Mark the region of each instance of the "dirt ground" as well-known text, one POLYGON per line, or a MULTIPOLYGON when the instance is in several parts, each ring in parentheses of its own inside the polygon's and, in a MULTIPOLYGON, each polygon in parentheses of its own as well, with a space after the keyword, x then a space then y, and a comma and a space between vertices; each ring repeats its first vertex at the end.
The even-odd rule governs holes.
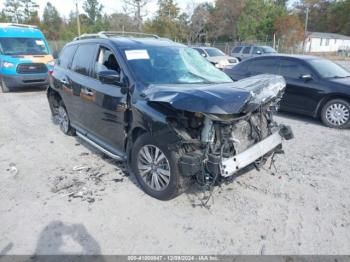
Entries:
POLYGON ((276 157, 276 169, 259 171, 254 170, 235 178, 229 183, 216 188, 206 207, 202 203, 208 194, 194 186, 186 193, 171 201, 163 202, 151 198, 143 193, 121 163, 115 162, 101 154, 76 137, 64 136, 51 121, 48 104, 44 92, 31 91, 19 93, 0 94, 0 254, 133 254, 350 254, 350 130, 335 130, 324 127, 317 121, 308 118, 284 114, 278 116, 278 121, 292 126, 296 139, 284 143, 285 155, 276 157))

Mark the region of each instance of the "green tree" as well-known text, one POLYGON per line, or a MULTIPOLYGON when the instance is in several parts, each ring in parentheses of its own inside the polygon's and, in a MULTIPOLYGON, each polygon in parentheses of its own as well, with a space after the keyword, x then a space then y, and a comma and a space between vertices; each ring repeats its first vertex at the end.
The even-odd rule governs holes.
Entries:
POLYGON ((237 24, 237 35, 240 40, 260 40, 269 38, 271 39, 274 32, 274 26, 276 19, 287 15, 287 11, 285 6, 277 5, 272 1, 252 0, 248 0, 239 17, 237 24))
POLYGON ((4 9, 3 11, 6 16, 9 20, 9 22, 19 23, 23 22, 24 16, 22 6, 23 8, 23 4, 22 0, 6 0, 4 5, 4 9))
POLYGON ((60 38, 61 29, 62 25, 62 19, 59 14, 58 10, 49 2, 48 1, 44 9, 43 15, 42 26, 44 33, 48 39, 52 40, 56 40, 60 38))
POLYGON ((36 2, 35 0, 21 0, 22 4, 23 14, 23 22, 26 23, 36 24, 38 25, 40 21, 37 10, 39 6, 36 2))
POLYGON ((98 0, 85 0, 85 1, 83 4, 83 9, 86 13, 91 23, 93 23, 102 18, 102 13, 103 7, 99 2, 98 0))
POLYGON ((179 23, 180 9, 174 0, 159 0, 158 3, 159 8, 156 16, 151 20, 146 21, 144 26, 144 30, 149 33, 155 33, 161 36, 169 38, 176 40, 181 40, 181 35, 178 30, 179 28, 179 23))

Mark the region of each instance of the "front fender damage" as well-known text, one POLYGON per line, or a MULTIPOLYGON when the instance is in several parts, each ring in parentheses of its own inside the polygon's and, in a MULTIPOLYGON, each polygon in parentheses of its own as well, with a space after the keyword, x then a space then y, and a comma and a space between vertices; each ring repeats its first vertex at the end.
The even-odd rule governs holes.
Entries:
POLYGON ((146 99, 148 104, 157 107, 157 111, 163 111, 167 125, 162 130, 157 131, 167 133, 165 137, 170 136, 169 131, 177 136, 172 138, 172 143, 168 143, 169 149, 178 151, 179 159, 179 168, 183 176, 194 176, 200 184, 206 185, 213 183, 220 177, 229 177, 249 165, 254 165, 258 168, 264 163, 268 157, 282 152, 282 139, 293 139, 293 134, 290 128, 276 123, 273 118, 274 113, 278 110, 280 100, 283 96, 286 83, 282 77, 271 75, 260 75, 230 84, 231 92, 226 85, 216 90, 211 87, 207 87, 203 89, 196 89, 194 93, 181 88, 176 92, 172 88, 162 87, 164 92, 154 91, 146 91, 146 99), (190 101, 200 100, 190 105, 190 101), (236 162, 245 164, 240 165, 236 162))

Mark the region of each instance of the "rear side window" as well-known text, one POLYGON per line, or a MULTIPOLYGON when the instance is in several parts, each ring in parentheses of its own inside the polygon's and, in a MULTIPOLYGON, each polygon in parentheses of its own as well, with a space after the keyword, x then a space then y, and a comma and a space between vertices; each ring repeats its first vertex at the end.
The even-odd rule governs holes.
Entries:
POLYGON ((90 68, 91 64, 93 63, 93 59, 95 55, 96 45, 94 44, 82 44, 84 45, 80 45, 75 53, 71 68, 71 70, 72 70, 83 75, 89 76, 90 68))
POLYGON ((306 66, 301 63, 297 61, 287 60, 282 60, 280 64, 280 73, 282 76, 291 78, 296 79, 300 78, 303 75, 311 74, 311 72, 306 66))
POLYGON ((258 47, 254 47, 253 50, 253 54, 256 54, 261 53, 261 49, 258 47), (260 52, 259 53, 259 51, 260 51, 260 52))
POLYGON ((208 56, 206 54, 202 49, 198 48, 194 48, 195 50, 199 52, 202 56, 208 56))
POLYGON ((251 47, 245 47, 243 50, 243 54, 249 54, 251 49, 251 47))
POLYGON ((69 68, 69 64, 70 65, 75 52, 77 48, 77 45, 73 45, 69 46, 66 46, 60 53, 58 61, 58 65, 66 69, 69 68))
POLYGON ((278 66, 279 62, 279 59, 277 58, 269 58, 265 59, 259 59, 251 61, 250 62, 249 67, 249 71, 255 73, 262 73, 260 74, 266 73, 275 74, 279 74, 278 66))
POLYGON ((242 47, 235 47, 232 51, 232 53, 239 53, 242 49, 242 47))

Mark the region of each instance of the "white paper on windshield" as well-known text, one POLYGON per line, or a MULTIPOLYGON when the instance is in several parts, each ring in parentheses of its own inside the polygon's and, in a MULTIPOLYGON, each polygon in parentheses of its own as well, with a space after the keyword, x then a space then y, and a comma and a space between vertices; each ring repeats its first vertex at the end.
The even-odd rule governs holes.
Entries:
POLYGON ((150 59, 149 55, 147 51, 148 50, 126 50, 125 52, 127 60, 146 60, 150 59))
POLYGON ((35 41, 37 45, 46 45, 43 43, 45 42, 41 40, 37 40, 35 41))

